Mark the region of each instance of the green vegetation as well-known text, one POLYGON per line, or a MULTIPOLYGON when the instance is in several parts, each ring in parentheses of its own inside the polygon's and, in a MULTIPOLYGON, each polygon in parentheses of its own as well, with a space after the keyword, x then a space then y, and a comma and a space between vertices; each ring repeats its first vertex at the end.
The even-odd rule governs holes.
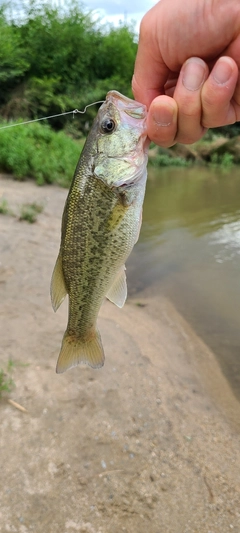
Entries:
MULTIPOLYGON (((3 4, 0 9, 0 126, 59 114, 76 109, 83 110, 87 104, 104 99, 108 90, 115 89, 132 98, 131 81, 137 49, 137 39, 132 25, 122 23, 117 27, 102 24, 100 20, 95 19, 84 4, 80 4, 75 0, 70 0, 59 9, 53 8, 50 2, 42 5, 36 0, 32 0, 26 5, 20 4, 11 10, 10 4, 3 4)), ((48 124, 38 123, 0 130, 0 170, 11 173, 20 180, 30 177, 40 185, 55 182, 68 188, 83 145, 98 107, 95 105, 87 109, 85 114, 75 116, 74 120, 71 114, 53 118, 48 124)), ((155 166, 187 166, 194 163, 208 163, 226 168, 240 163, 239 147, 234 148, 229 145, 215 156, 213 151, 204 150, 204 144, 196 143, 195 152, 173 149, 157 152, 149 161, 155 166)), ((240 123, 209 131, 205 137, 205 144, 214 143, 220 134, 231 141, 233 137, 240 135, 240 123)), ((7 205, 3 206, 1 212, 6 214, 7 205)))
MULTIPOLYGON (((41 5, 34 0, 28 6, 14 7, 14 15, 6 3, 0 9, 0 118, 3 126, 10 122, 15 123, 70 111, 72 109, 84 109, 86 105, 92 102, 105 99, 107 90, 116 89, 131 97, 131 81, 137 46, 135 34, 131 25, 120 24, 118 28, 101 24, 99 20, 94 20, 92 14, 74 0, 70 1, 57 11, 49 4, 41 5)), ((51 119, 50 126, 37 123, 14 128, 0 130, 0 170, 11 173, 18 179, 33 178, 39 185, 55 182, 68 188, 83 145, 83 139, 87 134, 97 110, 97 105, 87 109, 85 115, 68 115, 51 119)))
POLYGON ((157 154, 151 158, 149 158, 149 162, 151 166, 158 167, 167 167, 171 166, 184 167, 189 166, 190 162, 185 159, 181 157, 176 157, 165 154, 157 154))
POLYGON ((14 365, 12 360, 9 360, 5 372, 1 367, 0 370, 0 399, 4 392, 10 393, 13 388, 15 385, 11 375, 12 373, 13 367, 14 365))
POLYGON ((22 221, 26 221, 30 223, 32 223, 36 222, 38 214, 42 212, 43 210, 43 205, 36 203, 26 203, 21 206, 21 208, 19 220, 22 221))
POLYGON ((7 215, 12 215, 13 217, 17 217, 19 221, 26 221, 30 223, 33 223, 37 221, 37 218, 38 214, 42 213, 44 208, 44 206, 35 202, 22 204, 20 207, 20 215, 18 216, 10 209, 9 205, 6 199, 5 200, 4 198, 0 200, 0 214, 7 215))
POLYGON ((220 166, 224 168, 228 169, 232 167, 234 163, 234 156, 231 154, 227 152, 226 152, 223 154, 213 153, 211 157, 211 166, 220 166))
MULTIPOLYGON (((75 108, 82 109, 90 102, 105 99, 106 92, 113 88, 131 96, 131 80, 137 47, 136 38, 132 26, 123 24, 116 28, 108 25, 101 24, 99 20, 94 20, 92 14, 84 6, 80 7, 76 1, 70 1, 58 10, 45 3, 41 5, 34 0, 25 7, 21 4, 17 13, 17 5, 14 9, 15 14, 8 12, 7 4, 0 9, 0 114, 6 118, 33 118, 65 112, 75 108)), ((96 107, 88 109, 86 114, 79 118, 79 128, 86 132, 88 128, 87 122, 91 120, 96 112, 96 107)), ((71 119, 64 117, 58 117, 51 122, 55 128, 60 129, 71 119)))
POLYGON ((0 214, 6 215, 10 213, 10 212, 7 200, 3 198, 1 199, 0 200, 0 214))
POLYGON ((39 185, 55 182, 63 186, 69 186, 76 165, 83 145, 83 140, 76 141, 69 137, 62 131, 56 132, 47 125, 43 125, 39 123, 35 123, 24 126, 0 131, 0 170, 11 173, 17 178, 21 180, 27 177, 33 178, 39 185))

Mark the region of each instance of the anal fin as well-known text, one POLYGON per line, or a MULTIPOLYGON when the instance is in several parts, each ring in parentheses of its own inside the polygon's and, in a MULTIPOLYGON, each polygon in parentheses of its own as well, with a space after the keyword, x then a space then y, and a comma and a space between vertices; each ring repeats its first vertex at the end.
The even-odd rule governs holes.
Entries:
POLYGON ((62 266, 62 255, 60 250, 53 272, 51 282, 50 292, 51 296, 52 306, 55 312, 56 312, 59 307, 63 301, 67 293, 67 291, 63 275, 62 266))
POLYGON ((126 300, 127 296, 127 287, 125 269, 126 271, 125 265, 123 265, 123 266, 119 271, 116 276, 115 279, 106 296, 109 300, 119 307, 122 308, 126 300))

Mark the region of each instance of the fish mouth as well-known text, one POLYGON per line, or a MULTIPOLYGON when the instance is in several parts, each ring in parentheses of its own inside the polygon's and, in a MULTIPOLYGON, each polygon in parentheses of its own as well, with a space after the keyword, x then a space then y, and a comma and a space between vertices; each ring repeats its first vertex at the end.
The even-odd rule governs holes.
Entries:
POLYGON ((107 93, 106 98, 106 102, 112 102, 120 110, 125 112, 126 114, 135 119, 145 119, 147 115, 147 107, 143 104, 127 97, 123 95, 117 91, 112 90, 107 93))

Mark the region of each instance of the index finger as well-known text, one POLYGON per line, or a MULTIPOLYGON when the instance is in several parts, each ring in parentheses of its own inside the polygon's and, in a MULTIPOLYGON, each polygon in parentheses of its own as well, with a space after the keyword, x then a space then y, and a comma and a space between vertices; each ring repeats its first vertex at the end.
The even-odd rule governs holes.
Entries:
POLYGON ((132 89, 135 99, 143 103, 149 107, 153 99, 161 94, 165 94, 164 85, 168 78, 169 70, 164 62, 154 36, 156 33, 154 30, 155 25, 150 12, 148 12, 141 21, 139 42, 132 82, 132 89))

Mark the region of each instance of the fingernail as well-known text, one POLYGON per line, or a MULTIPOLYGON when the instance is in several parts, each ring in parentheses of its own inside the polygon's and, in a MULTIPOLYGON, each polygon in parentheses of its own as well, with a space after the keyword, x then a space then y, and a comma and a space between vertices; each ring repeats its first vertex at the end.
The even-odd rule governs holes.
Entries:
POLYGON ((231 76, 233 71, 232 66, 229 61, 228 58, 221 58, 216 64, 213 69, 212 73, 213 77, 216 82, 216 83, 221 85, 227 83, 231 76))
POLYGON ((205 76, 206 70, 205 63, 199 58, 191 58, 187 60, 183 67, 183 77, 182 82, 185 88, 191 91, 195 91, 199 89, 205 80, 205 76))
POLYGON ((152 117, 155 123, 159 126, 165 127, 170 125, 173 121, 173 109, 168 106, 162 107, 156 106, 152 111, 152 117))

